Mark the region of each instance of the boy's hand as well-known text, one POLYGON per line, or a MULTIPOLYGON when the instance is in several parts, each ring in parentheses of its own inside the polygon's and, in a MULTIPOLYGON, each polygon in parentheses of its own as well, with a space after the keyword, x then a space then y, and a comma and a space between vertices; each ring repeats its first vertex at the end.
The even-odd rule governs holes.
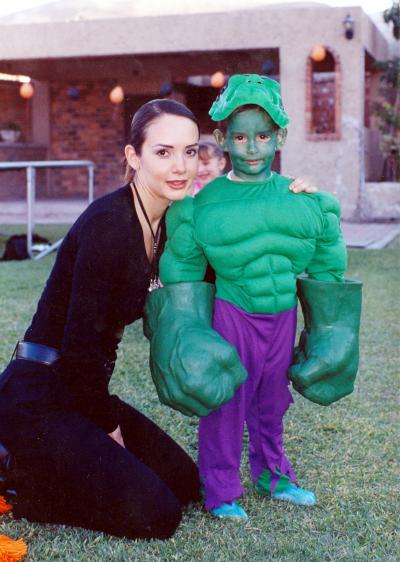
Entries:
POLYGON ((205 416, 231 399, 235 391, 246 379, 247 373, 241 362, 236 349, 216 332, 212 327, 212 317, 215 289, 212 285, 202 282, 188 282, 171 284, 149 293, 145 306, 144 333, 150 341, 150 365, 152 377, 161 402, 186 415, 205 416))
POLYGON ((292 192, 297 193, 303 192, 310 193, 314 193, 318 191, 318 187, 314 186, 309 178, 303 177, 293 178, 292 176, 288 176, 295 181, 290 184, 289 188, 292 192))
POLYGON ((362 282, 347 280, 341 282, 322 281, 309 278, 298 278, 297 283, 298 295, 302 307, 305 327, 300 337, 299 346, 296 350, 294 363, 289 369, 288 375, 295 389, 305 397, 315 403, 327 406, 352 392, 358 367, 359 349, 358 341, 360 324, 362 282))
MULTIPOLYGON (((235 348, 213 330, 190 326, 186 324, 176 330, 174 337, 174 344, 166 340, 165 333, 156 334, 151 342, 151 373, 161 402, 188 416, 205 416, 212 412, 232 398, 236 389, 246 379, 246 372, 240 361, 235 348)), ((171 318, 171 324, 179 324, 171 318)))

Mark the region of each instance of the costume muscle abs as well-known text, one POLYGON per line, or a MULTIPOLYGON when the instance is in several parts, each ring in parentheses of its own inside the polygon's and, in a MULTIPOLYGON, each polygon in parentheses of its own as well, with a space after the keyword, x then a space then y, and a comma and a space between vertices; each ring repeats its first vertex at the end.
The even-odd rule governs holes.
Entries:
POLYGON ((339 205, 336 199, 328 193, 304 194, 294 194, 287 189, 291 180, 274 173, 266 182, 234 182, 225 177, 218 178, 205 187, 194 199, 188 198, 174 204, 167 214, 168 241, 160 265, 161 280, 166 283, 202 280, 207 259, 216 271, 216 296, 232 303, 250 313, 275 314, 294 307, 296 303, 296 276, 306 270, 311 277, 327 281, 341 281, 346 265, 344 244, 339 225, 339 205), (182 244, 182 238, 185 231, 192 231, 192 245, 182 244))

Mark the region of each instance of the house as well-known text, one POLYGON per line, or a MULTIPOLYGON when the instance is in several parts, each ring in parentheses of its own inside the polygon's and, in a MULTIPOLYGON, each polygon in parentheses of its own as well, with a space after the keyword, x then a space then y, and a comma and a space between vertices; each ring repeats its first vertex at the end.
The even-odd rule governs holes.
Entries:
MULTIPOLYGON (((135 109, 150 98, 171 96, 184 102, 199 116, 203 134, 210 135, 214 127, 206 112, 219 90, 210 86, 210 77, 220 71, 226 76, 236 73, 264 73, 280 81, 286 110, 290 117, 289 134, 278 163, 282 173, 290 175, 309 175, 320 188, 335 193, 341 202, 344 219, 359 220, 374 212, 366 194, 368 185, 381 179, 383 161, 379 149, 379 135, 371 115, 371 105, 377 94, 379 76, 373 63, 389 56, 389 42, 360 7, 332 8, 315 2, 257 7, 226 12, 196 13, 193 7, 186 13, 146 15, 145 3, 116 0, 112 11, 96 10, 96 1, 92 0, 90 11, 80 12, 78 0, 66 3, 58 1, 19 15, 0 18, 0 73, 30 76, 34 90, 33 98, 23 99, 19 94, 20 82, 0 80, 0 120, 18 122, 23 132, 21 142, 0 144, 0 160, 89 159, 95 162, 95 192, 97 196, 122 184, 124 144, 128 141, 130 120, 135 109), (111 104, 110 93, 116 86, 122 87, 124 95, 121 104, 111 104)), ((39 173, 39 197, 74 198, 86 191, 85 175, 68 171, 48 171, 39 173)), ((0 176, 0 201, 16 196, 16 186, 24 181, 22 173, 3 172, 0 176)))

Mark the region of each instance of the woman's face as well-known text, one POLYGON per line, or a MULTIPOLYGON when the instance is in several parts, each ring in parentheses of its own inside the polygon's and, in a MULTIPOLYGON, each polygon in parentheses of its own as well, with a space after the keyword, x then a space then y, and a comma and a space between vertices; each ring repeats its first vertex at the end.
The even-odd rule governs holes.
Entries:
POLYGON ((198 149, 199 133, 196 124, 188 118, 167 114, 163 114, 148 126, 145 133, 145 139, 139 156, 129 144, 125 150, 127 161, 135 171, 135 184, 158 198, 174 201, 184 198, 197 172, 198 162, 198 149))

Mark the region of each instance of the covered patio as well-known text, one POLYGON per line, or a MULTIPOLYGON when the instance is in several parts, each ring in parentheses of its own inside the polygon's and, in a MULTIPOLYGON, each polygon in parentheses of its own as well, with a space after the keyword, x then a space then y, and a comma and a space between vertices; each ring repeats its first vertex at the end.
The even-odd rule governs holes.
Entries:
MULTIPOLYGON (((89 13, 82 19, 49 12, 39 17, 0 22, 0 72, 31 77, 35 92, 31 99, 23 100, 18 96, 18 82, 0 82, 0 109, 4 118, 19 123, 22 130, 21 143, 0 143, 0 160, 53 159, 89 159, 95 162, 95 194, 99 195, 115 188, 122 183, 122 149, 128 137, 129 123, 134 110, 148 99, 169 96, 187 103, 199 117, 204 135, 211 134, 213 126, 206 114, 218 90, 210 85, 210 77, 218 71, 226 76, 238 72, 253 72, 270 75, 280 81, 286 109, 291 119, 288 140, 282 151, 279 165, 282 173, 292 175, 310 175, 319 187, 334 192, 341 201, 344 217, 353 221, 363 216, 362 197, 366 174, 378 157, 378 146, 370 125, 365 118, 366 99, 378 78, 370 75, 371 61, 387 58, 388 43, 368 16, 359 7, 331 8, 315 3, 298 6, 278 5, 226 12, 146 16, 128 10, 130 2, 119 1, 118 17, 93 17, 89 13), (121 86, 124 94, 120 104, 112 104, 108 95, 115 86, 121 86), (342 24, 349 15, 353 23, 353 36, 348 40, 342 24), (325 53, 323 62, 314 60, 315 47, 322 47, 325 53)), ((85 178, 77 173, 48 171, 39 178, 38 196, 42 198, 71 199, 83 197, 86 189, 85 178)), ((7 200, 24 197, 20 176, 0 176, 0 199, 7 200)))

